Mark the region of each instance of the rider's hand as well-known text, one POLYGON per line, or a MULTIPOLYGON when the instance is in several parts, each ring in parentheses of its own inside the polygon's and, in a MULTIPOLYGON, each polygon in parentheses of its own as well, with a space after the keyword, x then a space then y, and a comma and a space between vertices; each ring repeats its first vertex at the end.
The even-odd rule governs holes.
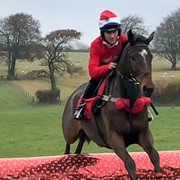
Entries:
POLYGON ((110 62, 108 68, 111 70, 115 68, 116 68, 117 64, 118 63, 110 62))

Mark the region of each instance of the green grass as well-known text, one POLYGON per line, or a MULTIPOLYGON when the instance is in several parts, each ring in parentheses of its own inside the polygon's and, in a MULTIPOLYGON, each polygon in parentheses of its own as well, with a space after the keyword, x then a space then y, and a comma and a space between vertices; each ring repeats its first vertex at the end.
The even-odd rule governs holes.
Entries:
MULTIPOLYGON (((8 84, 4 82, 0 82, 0 135, 1 139, 0 144, 0 157, 26 157, 35 156, 58 155, 63 154, 65 145, 64 139, 62 134, 61 125, 61 117, 64 107, 61 105, 40 105, 32 102, 24 97, 22 93, 13 87, 8 84)), ((180 145, 180 133, 180 125, 179 121, 180 117, 180 108, 178 107, 173 108, 167 107, 159 107, 158 110, 160 115, 150 122, 150 127, 154 136, 155 146, 158 150, 175 150, 179 149, 180 145)), ((98 147, 95 143, 91 142, 89 145, 86 143, 83 149, 83 153, 90 153, 113 152, 105 148, 98 147)), ((132 151, 140 151, 143 150, 136 145, 133 145, 127 150, 132 151)), ((71 147, 74 151, 76 144, 71 147)))
POLYGON ((27 99, 23 96, 21 96, 20 92, 14 90, 8 85, 9 84, 2 81, 0 81, 0 105, 1 109, 0 107, 0 112, 4 111, 15 110, 21 108, 23 108, 26 104, 26 107, 30 107, 28 106, 32 104, 28 99, 27 99))
POLYGON ((28 156, 43 155, 54 154, 55 152, 62 151, 60 146, 63 141, 60 137, 62 137, 61 131, 60 118, 62 112, 62 108, 58 105, 54 106, 40 105, 32 103, 31 101, 27 99, 19 92, 11 87, 7 84, 0 83, 0 92, 2 96, 0 98, 0 135, 1 139, 0 144, 0 156, 3 157, 28 156))
MULTIPOLYGON (((156 107, 159 113, 159 116, 153 115, 155 119, 154 120, 150 122, 150 128, 153 135, 155 148, 158 150, 180 150, 180 126, 179 120, 180 118, 180 107, 156 107)), ((136 145, 131 145, 133 146, 127 149, 130 151, 138 151, 143 150, 136 145)), ((152 113, 152 110, 149 106, 149 108, 151 111, 152 113)))
MULTIPOLYGON (((53 155, 63 154, 65 146, 64 138, 63 137, 61 127, 61 117, 63 109, 63 106, 57 105, 40 105, 32 102, 24 97, 23 94, 16 89, 7 84, 0 82, 0 92, 3 96, 0 96, 0 135, 1 139, 0 144, 0 157, 23 157, 53 155)), ((87 152, 92 148, 92 152, 96 152, 97 147, 98 146, 91 142, 91 146, 86 146, 85 152, 87 152)), ((72 145, 72 150, 74 150, 76 145, 72 145)))

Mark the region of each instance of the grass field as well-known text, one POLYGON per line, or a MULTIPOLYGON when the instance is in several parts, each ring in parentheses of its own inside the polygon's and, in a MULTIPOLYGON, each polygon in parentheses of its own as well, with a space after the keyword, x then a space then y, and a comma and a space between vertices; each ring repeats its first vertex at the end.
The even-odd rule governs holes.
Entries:
MULTIPOLYGON (((0 144, 0 157, 12 157, 54 155, 63 154, 65 146, 61 128, 61 118, 65 102, 66 102, 67 98, 76 87, 89 79, 88 75, 82 77, 78 75, 76 75, 71 78, 67 75, 66 76, 57 78, 57 85, 61 90, 61 105, 40 105, 31 101, 23 95, 22 90, 34 95, 35 91, 41 89, 49 89, 49 81, 40 79, 36 80, 20 80, 9 82, 11 81, 0 81, 0 135, 1 139, 0 144)), ((180 149, 180 125, 179 121, 180 117, 180 107, 157 107, 160 115, 153 120, 150 124, 150 127, 154 136, 155 146, 158 150, 176 150, 180 149)), ((165 62, 158 59, 153 62, 153 75, 154 81, 161 81, 161 83, 166 83, 174 81, 176 84, 179 80, 179 71, 167 71, 170 66, 167 62, 165 62), (167 73, 166 79, 162 78, 163 73, 167 73), (172 79, 172 74, 176 77, 172 79)), ((82 61, 83 67, 87 67, 88 57, 87 53, 78 54, 73 52, 71 55, 71 60, 75 63, 80 65, 82 61)), ((26 61, 24 65, 18 62, 17 67, 18 73, 22 73, 26 71, 30 71, 33 69, 41 68, 37 61, 32 64, 26 61)), ((105 152, 112 152, 104 148, 101 148, 92 142, 88 145, 86 144, 83 150, 84 153, 105 152)), ((132 151, 142 151, 137 145, 133 145, 127 150, 132 151)), ((0 65, 0 73, 6 74, 6 65, 0 65)), ((75 145, 71 147, 74 149, 75 145)))

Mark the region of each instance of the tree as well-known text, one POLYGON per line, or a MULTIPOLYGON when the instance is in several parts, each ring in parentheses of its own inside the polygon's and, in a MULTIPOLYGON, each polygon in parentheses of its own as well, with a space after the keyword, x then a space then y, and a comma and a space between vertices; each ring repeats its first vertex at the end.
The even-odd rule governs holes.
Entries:
POLYGON ((130 29, 134 32, 138 34, 145 35, 147 35, 147 31, 144 25, 143 24, 143 19, 137 16, 133 16, 129 15, 129 16, 122 18, 121 23, 121 27, 122 33, 127 34, 127 33, 130 29))
POLYGON ((176 68, 177 61, 179 60, 180 52, 180 9, 178 9, 178 10, 172 13, 165 18, 164 19, 162 23, 157 27, 156 34, 154 40, 154 47, 159 53, 159 55, 167 60, 171 63, 171 70, 175 70, 176 68))
POLYGON ((39 38, 40 40, 40 30, 39 32, 40 25, 39 21, 33 19, 31 15, 26 14, 22 13, 19 13, 0 20, 0 51, 1 55, 6 61, 8 65, 8 79, 15 79, 15 71, 16 61, 18 57, 25 58, 23 57, 29 58, 33 58, 33 52, 37 52, 36 43, 39 38))
POLYGON ((49 72, 46 72, 46 76, 50 78, 51 86, 51 90, 55 90, 56 89, 55 72, 65 70, 65 66, 67 65, 66 57, 64 53, 64 51, 71 41, 76 39, 80 39, 81 33, 76 31, 77 30, 72 30, 66 29, 68 30, 57 30, 50 33, 44 38, 41 40, 41 44, 43 55, 43 65, 48 66, 48 68, 49 72))

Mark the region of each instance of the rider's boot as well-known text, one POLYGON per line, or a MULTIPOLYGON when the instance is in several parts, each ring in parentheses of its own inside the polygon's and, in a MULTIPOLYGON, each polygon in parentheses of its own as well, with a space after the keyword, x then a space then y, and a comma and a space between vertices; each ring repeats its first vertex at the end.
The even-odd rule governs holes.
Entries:
POLYGON ((83 99, 82 98, 77 108, 76 109, 75 113, 74 114, 74 119, 76 120, 80 120, 84 119, 84 113, 85 107, 85 103, 83 99))
POLYGON ((85 119, 84 115, 85 105, 84 99, 88 99, 94 96, 94 90, 96 89, 102 78, 103 77, 98 77, 100 78, 95 78, 90 80, 87 85, 82 96, 82 98, 74 114, 74 119, 76 120, 80 120, 85 119))

